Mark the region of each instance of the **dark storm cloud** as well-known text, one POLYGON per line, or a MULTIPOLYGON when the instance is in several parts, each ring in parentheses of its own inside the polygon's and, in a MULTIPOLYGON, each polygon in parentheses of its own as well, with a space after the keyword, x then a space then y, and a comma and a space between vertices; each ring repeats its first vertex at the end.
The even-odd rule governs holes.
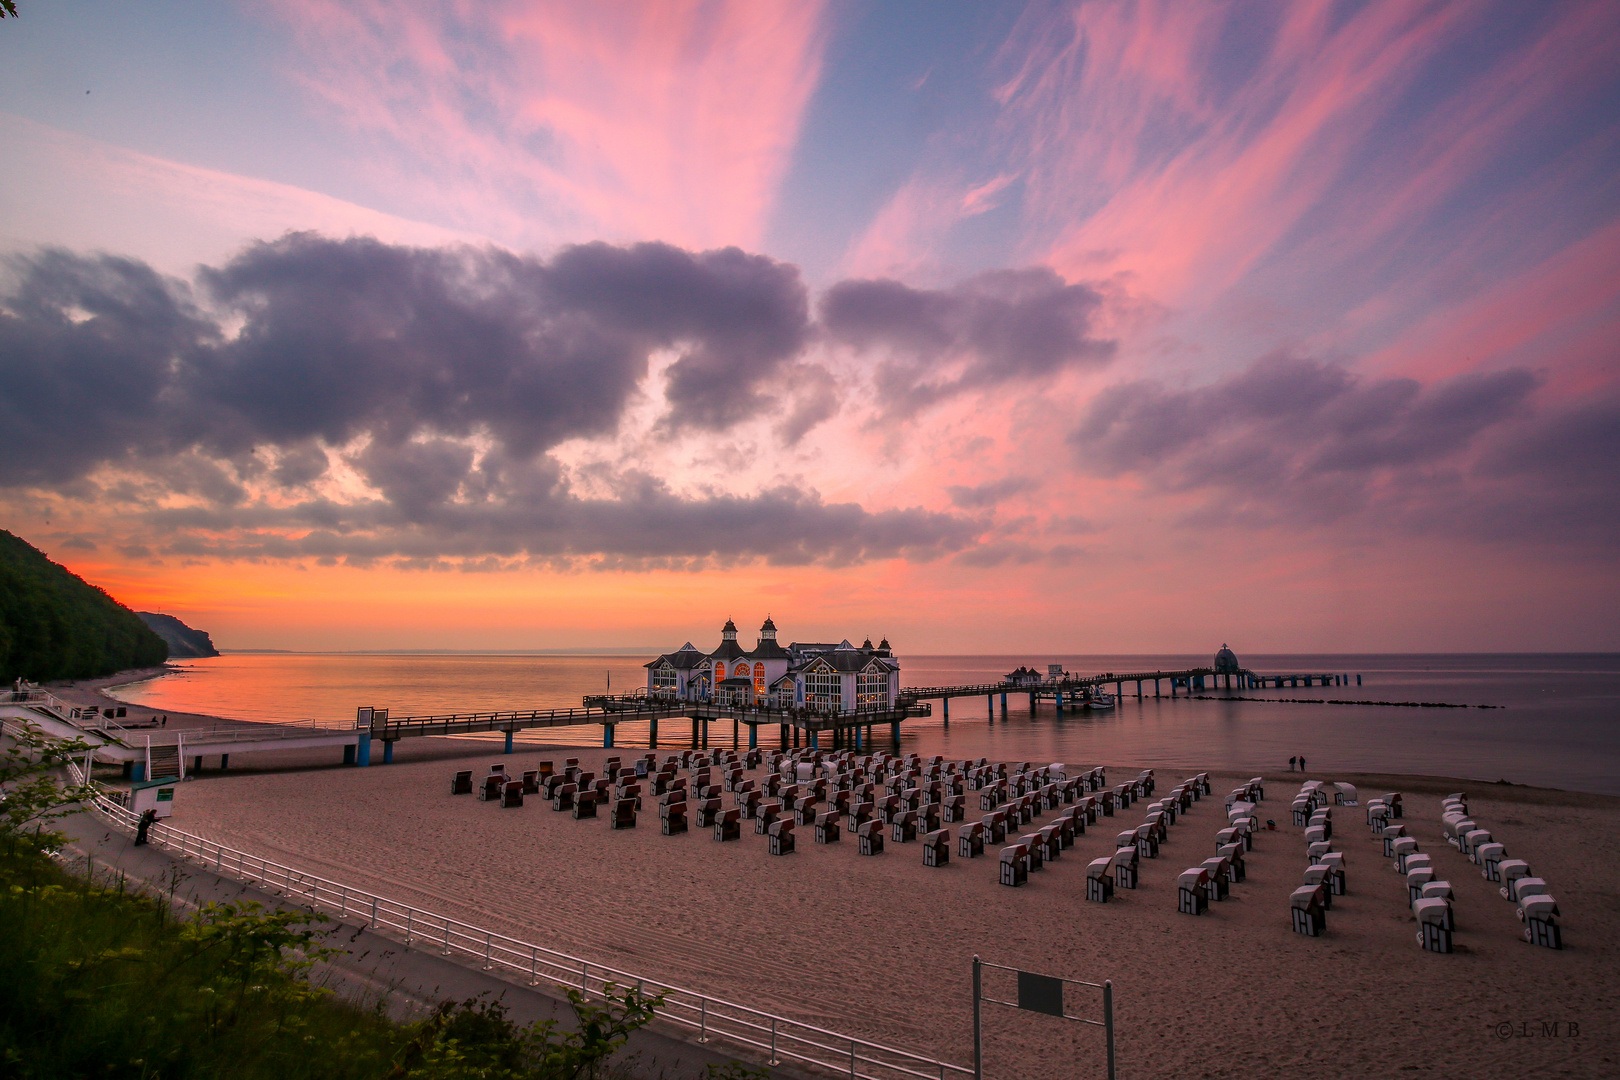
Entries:
POLYGON ((1572 541, 1613 535, 1620 527, 1620 402, 1613 394, 1594 402, 1536 406, 1532 399, 1541 381, 1530 372, 1515 369, 1456 377, 1426 386, 1405 378, 1362 378, 1333 365, 1279 355, 1205 388, 1175 389, 1150 380, 1121 384, 1098 395, 1069 439, 1081 470, 1103 477, 1137 475, 1160 489, 1211 493, 1196 515, 1202 520, 1313 523, 1356 516, 1365 524, 1502 539, 1561 536, 1572 541))
POLYGON ((856 280, 837 283, 824 294, 820 306, 821 321, 831 339, 863 351, 882 352, 875 374, 886 401, 899 408, 916 408, 965 390, 978 389, 1013 380, 1045 376, 1069 366, 1100 366, 1112 358, 1116 343, 1092 336, 1092 323, 1104 299, 1087 285, 1069 283, 1047 268, 987 272, 945 290, 919 290, 893 280, 856 280))
POLYGON ((489 250, 407 248, 367 239, 334 240, 293 233, 273 243, 255 244, 223 266, 199 271, 197 287, 240 332, 228 336, 198 309, 185 287, 132 260, 49 251, 17 262, 19 283, 0 306, 0 416, 26 437, 0 467, 0 484, 61 483, 106 463, 194 446, 218 455, 237 455, 261 446, 304 446, 288 476, 318 465, 307 450, 314 438, 338 445, 362 435, 393 447, 423 436, 459 437, 485 431, 513 456, 533 455, 569 438, 611 433, 656 350, 677 350, 667 389, 674 426, 723 427, 768 404, 760 388, 801 351, 808 333, 807 294, 795 268, 733 249, 693 253, 657 243, 620 248, 601 244, 565 249, 549 262, 489 250), (71 440, 56 431, 71 412, 83 425, 71 440))
POLYGON ((810 334, 807 294, 795 268, 733 249, 695 253, 660 244, 573 246, 546 260, 469 249, 422 249, 293 233, 198 274, 194 289, 133 260, 47 251, 13 263, 15 285, 0 303, 0 414, 7 436, 0 487, 41 487, 145 516, 167 554, 434 565, 443 560, 611 560, 616 565, 685 565, 750 557, 786 564, 945 554, 970 544, 974 527, 952 516, 916 510, 869 511, 785 486, 751 496, 681 497, 645 475, 606 475, 612 498, 579 498, 547 451, 566 439, 612 433, 655 352, 671 349, 666 427, 720 429, 773 405, 767 391, 781 392, 788 407, 780 433, 791 443, 838 408, 827 371, 800 359, 810 334), (365 480, 377 496, 344 502, 312 494, 306 486, 327 476, 335 458, 365 480), (87 478, 105 463, 122 466, 127 475, 100 491, 87 478), (250 492, 267 485, 283 495, 268 501, 250 492), (166 505, 175 493, 193 500, 183 509, 166 505))

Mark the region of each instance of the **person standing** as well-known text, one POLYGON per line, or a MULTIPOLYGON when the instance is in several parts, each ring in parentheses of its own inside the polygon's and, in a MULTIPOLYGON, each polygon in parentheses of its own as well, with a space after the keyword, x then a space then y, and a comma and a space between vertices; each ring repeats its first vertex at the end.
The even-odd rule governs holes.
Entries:
POLYGON ((1298 759, 1299 763, 1299 768, 1301 772, 1304 772, 1306 768, 1306 758, 1301 754, 1298 759))
POLYGON ((1294 771, 1297 758, 1295 756, 1291 756, 1289 760, 1290 772, 1294 771))

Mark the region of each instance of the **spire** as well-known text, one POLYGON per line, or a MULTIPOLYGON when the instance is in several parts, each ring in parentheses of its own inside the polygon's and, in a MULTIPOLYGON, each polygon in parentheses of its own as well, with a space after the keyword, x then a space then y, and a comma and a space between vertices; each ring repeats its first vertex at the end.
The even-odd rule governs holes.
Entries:
POLYGON ((723 641, 735 641, 737 636, 737 628, 733 620, 728 618, 722 630, 722 637, 723 641))
POLYGON ((760 629, 760 636, 762 640, 769 640, 773 641, 776 639, 777 629, 772 619, 768 614, 760 629))

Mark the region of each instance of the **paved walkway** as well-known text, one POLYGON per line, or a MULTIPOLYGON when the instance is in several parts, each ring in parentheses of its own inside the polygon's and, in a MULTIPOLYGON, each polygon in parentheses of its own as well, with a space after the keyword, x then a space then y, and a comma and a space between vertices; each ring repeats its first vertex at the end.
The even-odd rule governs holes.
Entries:
MULTIPOLYGON (((365 930, 360 924, 335 922, 331 943, 346 947, 348 954, 331 962, 323 980, 342 997, 368 1004, 384 997, 391 1015, 400 1021, 421 1017, 442 1000, 462 1000, 482 994, 502 998, 514 1022, 522 1025, 553 1018, 562 1028, 573 1028, 574 1015, 567 999, 457 962, 438 953, 419 950, 365 930)), ((128 881, 158 895, 171 895, 178 906, 247 899, 275 908, 298 909, 284 897, 168 857, 160 848, 134 846, 131 838, 86 811, 62 820, 58 827, 72 838, 65 853, 74 869, 83 873, 88 858, 92 874, 122 873, 128 881)), ((631 1060, 630 1075, 651 1080, 702 1080, 709 1065, 721 1066, 739 1059, 713 1044, 699 1046, 653 1024, 633 1034, 622 1057, 631 1060)), ((790 1080, 807 1074, 778 1066, 768 1071, 772 1077, 790 1080)))

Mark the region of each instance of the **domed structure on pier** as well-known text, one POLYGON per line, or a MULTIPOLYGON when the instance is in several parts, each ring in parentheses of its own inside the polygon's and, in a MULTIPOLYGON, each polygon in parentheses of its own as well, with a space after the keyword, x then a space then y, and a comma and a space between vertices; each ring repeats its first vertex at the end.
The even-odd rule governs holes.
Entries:
POLYGON ((1217 673, 1226 674, 1233 674, 1241 672, 1241 666, 1235 654, 1225 643, 1215 655, 1213 666, 1217 673))

